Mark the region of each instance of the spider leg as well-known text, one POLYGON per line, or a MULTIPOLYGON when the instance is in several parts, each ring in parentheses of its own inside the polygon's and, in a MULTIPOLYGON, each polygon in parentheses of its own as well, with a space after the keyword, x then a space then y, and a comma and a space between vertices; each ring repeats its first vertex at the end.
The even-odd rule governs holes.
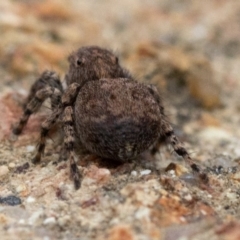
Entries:
POLYGON ((74 158, 74 145, 75 141, 74 136, 74 130, 73 113, 73 109, 71 106, 67 106, 64 110, 63 115, 64 132, 65 136, 64 143, 66 149, 69 155, 70 165, 70 173, 74 183, 76 189, 80 189, 79 188, 81 184, 81 176, 74 158))
POLYGON ((13 133, 17 135, 21 134, 22 131, 28 120, 31 115, 32 114, 38 111, 42 104, 47 98, 51 98, 53 102, 60 102, 61 97, 61 93, 59 90, 59 89, 52 87, 48 86, 46 87, 41 89, 37 91, 25 108, 24 112, 16 126, 13 129, 13 133))
MULTIPOLYGON (((62 94, 63 92, 63 88, 60 80, 59 77, 56 72, 47 70, 45 70, 35 82, 32 86, 31 88, 28 96, 23 107, 26 108, 27 104, 33 99, 37 91, 44 88, 48 86, 55 88, 57 88, 62 94)), ((56 99, 51 99, 52 110, 57 104, 59 104, 60 103, 55 100, 56 99)))
POLYGON ((24 112, 18 123, 13 129, 13 133, 16 135, 22 134, 21 133, 29 118, 31 114, 37 112, 40 107, 45 99, 49 97, 51 98, 51 102, 52 108, 53 110, 60 102, 61 98, 60 96, 63 91, 63 89, 62 85, 58 76, 55 72, 51 71, 44 71, 31 87, 30 92, 23 107, 24 112))
POLYGON ((203 180, 206 184, 208 181, 208 177, 192 159, 187 151, 181 142, 175 134, 173 129, 169 122, 166 120, 164 114, 162 120, 161 126, 162 124, 162 129, 161 136, 165 137, 168 139, 174 150, 179 156, 183 157, 183 158, 195 173, 197 173, 201 180, 203 180))
POLYGON ((77 164, 74 157, 74 146, 75 142, 74 129, 74 121, 73 106, 80 88, 79 84, 75 83, 72 83, 68 88, 62 97, 62 104, 64 108, 63 113, 63 120, 64 138, 64 142, 65 148, 68 154, 70 162, 70 173, 72 178, 74 182, 75 189, 79 189, 81 185, 81 181, 82 177, 77 166, 77 164))
POLYGON ((168 121, 166 116, 165 115, 164 111, 164 107, 162 106, 161 99, 158 92, 156 87, 153 85, 148 85, 148 89, 155 99, 159 106, 159 108, 161 116, 161 132, 158 141, 155 145, 151 150, 151 153, 154 154, 158 151, 158 148, 160 144, 164 139, 169 140, 169 141, 173 148, 176 153, 184 159, 194 172, 198 174, 198 175, 205 183, 208 182, 208 177, 192 159, 187 151, 181 142, 175 134, 173 129, 171 125, 168 121))
POLYGON ((46 143, 46 138, 50 130, 59 118, 62 112, 62 108, 58 107, 58 108, 54 110, 50 116, 42 123, 41 128, 40 140, 38 146, 37 154, 36 155, 32 160, 33 163, 35 164, 40 162, 41 160, 41 156, 43 155, 46 143))

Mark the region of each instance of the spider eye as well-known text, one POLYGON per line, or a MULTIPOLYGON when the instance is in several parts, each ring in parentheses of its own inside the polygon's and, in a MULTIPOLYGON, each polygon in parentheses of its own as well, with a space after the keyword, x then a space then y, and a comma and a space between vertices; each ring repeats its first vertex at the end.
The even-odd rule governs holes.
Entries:
POLYGON ((81 66, 83 62, 79 59, 78 58, 76 62, 77 66, 81 66))

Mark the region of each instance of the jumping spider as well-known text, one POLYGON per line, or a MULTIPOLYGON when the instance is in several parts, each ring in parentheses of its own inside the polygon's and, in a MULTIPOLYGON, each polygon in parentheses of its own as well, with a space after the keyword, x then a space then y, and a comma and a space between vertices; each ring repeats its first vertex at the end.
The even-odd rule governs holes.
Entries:
POLYGON ((36 81, 31 88, 24 110, 23 114, 13 131, 14 134, 19 135, 22 131, 28 120, 31 114, 37 112, 42 104, 47 98, 51 98, 52 114, 41 124, 41 133, 37 153, 32 162, 39 163, 44 152, 46 139, 47 135, 54 125, 58 122, 62 123, 64 138, 64 146, 70 161, 70 170, 76 190, 81 186, 81 175, 78 169, 74 156, 74 149, 79 148, 84 148, 90 152, 107 159, 114 159, 125 162, 134 158, 144 151, 157 144, 158 140, 162 137, 168 138, 175 152, 184 158, 191 168, 200 175, 202 174, 198 166, 193 162, 185 148, 176 136, 164 113, 161 99, 155 86, 142 84, 133 79, 129 72, 120 66, 118 59, 111 51, 95 46, 89 46, 87 47, 82 47, 70 55, 68 59, 69 63, 69 69, 66 75, 67 90, 64 90, 59 78, 55 72, 51 71, 45 71, 36 81))

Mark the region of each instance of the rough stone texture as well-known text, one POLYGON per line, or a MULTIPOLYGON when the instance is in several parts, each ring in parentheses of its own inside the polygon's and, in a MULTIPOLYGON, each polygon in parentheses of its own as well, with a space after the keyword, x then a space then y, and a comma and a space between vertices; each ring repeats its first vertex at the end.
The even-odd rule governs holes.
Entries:
POLYGON ((240 161, 239 98, 240 77, 239 73, 240 55, 240 28, 239 17, 240 3, 234 0, 224 1, 169 1, 165 0, 135 1, 76 1, 72 0, 26 1, 9 1, 0 2, 0 30, 1 34, 0 49, 0 141, 0 233, 1 239, 130 239, 154 239, 173 240, 177 239, 210 240, 220 239, 233 240, 240 239, 240 208, 239 202, 240 174, 239 165, 240 161), (110 163, 91 155, 79 156, 79 167, 83 167, 84 177, 81 189, 76 192, 69 177, 67 162, 55 163, 58 158, 60 136, 51 136, 48 142, 45 156, 41 164, 35 167, 30 163, 39 135, 39 125, 50 110, 47 102, 39 113, 32 117, 23 133, 15 142, 11 135, 11 127, 21 114, 21 106, 30 87, 39 73, 46 68, 58 71, 63 78, 67 68, 67 57, 71 51, 81 46, 92 44, 110 48, 119 54, 121 62, 141 81, 156 84, 163 96, 168 115, 175 126, 177 135, 184 141, 192 156, 208 173, 210 181, 208 186, 201 185, 184 163, 163 144, 153 159, 147 152, 139 158, 139 163, 136 167, 131 163, 124 164, 110 163))

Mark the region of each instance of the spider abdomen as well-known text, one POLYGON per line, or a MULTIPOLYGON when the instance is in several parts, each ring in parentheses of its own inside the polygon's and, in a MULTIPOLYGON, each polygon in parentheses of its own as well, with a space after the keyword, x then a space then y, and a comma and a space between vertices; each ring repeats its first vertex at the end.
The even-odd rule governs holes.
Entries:
POLYGON ((160 130, 161 116, 159 106, 155 98, 146 85, 136 82, 131 79, 121 79, 101 79, 97 81, 90 81, 83 86, 78 95, 74 109, 74 114, 77 119, 76 124, 76 133, 85 147, 90 151, 102 157, 110 158, 125 161, 133 158, 150 147, 159 137, 160 130))

